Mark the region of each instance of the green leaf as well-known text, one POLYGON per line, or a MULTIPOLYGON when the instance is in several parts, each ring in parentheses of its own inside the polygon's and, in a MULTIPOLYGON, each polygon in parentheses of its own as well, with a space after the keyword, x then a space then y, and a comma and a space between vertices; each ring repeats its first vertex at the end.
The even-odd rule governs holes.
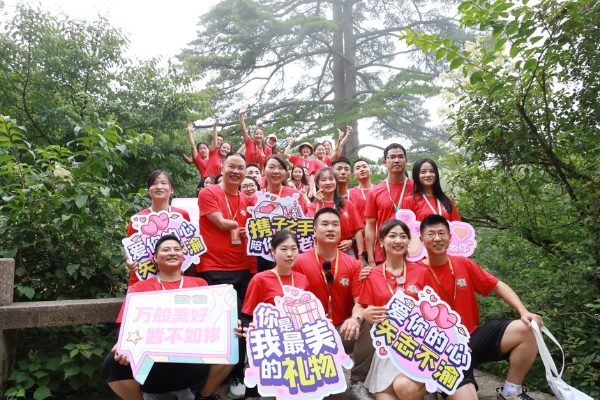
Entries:
POLYGON ((78 374, 80 373, 80 368, 79 366, 74 364, 71 364, 64 367, 64 375, 65 379, 78 374))
POLYGON ((30 299, 32 299, 35 295, 35 291, 33 288, 26 286, 18 286, 16 287, 18 292, 23 295, 30 299))
POLYGON ((470 83, 473 85, 477 83, 477 82, 481 82, 483 80, 480 72, 476 72, 470 75, 470 83))
POLYGON ((513 58, 517 56, 521 50, 522 49, 518 46, 512 46, 509 53, 511 58, 513 58))
POLYGON ((452 61, 450 65, 450 69, 453 70, 459 68, 463 63, 463 59, 459 57, 457 57, 452 61))
POLYGON ((506 42, 507 40, 507 38, 501 38, 499 39, 498 39, 494 47, 494 51, 496 52, 500 51, 506 42))
POLYGON ((76 196, 75 203, 78 208, 82 208, 87 202, 88 198, 88 195, 81 195, 81 194, 76 196))
POLYGON ((50 390, 47 386, 39 386, 35 391, 33 395, 34 399, 37 400, 43 400, 47 398, 52 396, 52 394, 50 390))
POLYGON ((533 59, 528 59, 525 63, 523 67, 524 70, 532 70, 536 67, 537 63, 537 60, 532 58, 533 59))
POLYGON ((445 48, 442 48, 438 49, 435 55, 436 60, 440 60, 441 59, 445 56, 447 51, 446 50, 445 48))

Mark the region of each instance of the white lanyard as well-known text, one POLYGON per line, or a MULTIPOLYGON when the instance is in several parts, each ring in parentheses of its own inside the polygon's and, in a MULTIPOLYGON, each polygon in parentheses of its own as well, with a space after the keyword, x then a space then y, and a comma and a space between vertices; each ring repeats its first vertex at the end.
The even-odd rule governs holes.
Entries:
POLYGON ((421 194, 427 204, 430 208, 434 214, 441 215, 442 215, 442 211, 441 204, 439 199, 435 199, 437 200, 437 206, 438 210, 437 214, 436 211, 428 200, 426 195, 422 193, 421 194))
MULTIPOLYGON (((161 281, 160 276, 160 274, 158 274, 157 273, 156 278, 162 289, 162 290, 166 290, 164 286, 161 281)), ((179 289, 182 289, 184 281, 184 276, 182 275, 180 280, 179 289)))
POLYGON ((394 208, 396 212, 401 208, 401 204, 404 196, 405 195, 406 183, 407 180, 404 181, 399 200, 397 206, 392 199, 391 194, 390 185, 388 179, 385 180, 385 181, 388 194, 390 201, 394 207, 394 208))

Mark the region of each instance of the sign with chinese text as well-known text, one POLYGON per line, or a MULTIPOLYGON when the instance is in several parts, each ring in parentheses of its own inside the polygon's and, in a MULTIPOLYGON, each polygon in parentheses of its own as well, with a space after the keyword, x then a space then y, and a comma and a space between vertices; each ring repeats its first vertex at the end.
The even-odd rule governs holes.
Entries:
POLYGON ((142 281, 156 276, 157 268, 152 259, 157 241, 162 235, 173 234, 180 239, 184 256, 184 261, 180 271, 185 271, 189 266, 200 262, 200 255, 208 251, 195 226, 184 219, 180 213, 163 211, 142 215, 135 215, 131 217, 132 227, 138 231, 131 236, 122 240, 127 254, 130 259, 139 263, 136 275, 142 281))
POLYGON ((260 256, 270 261, 274 261, 271 252, 271 240, 273 235, 278 231, 285 229, 295 232, 300 245, 299 252, 303 253, 315 247, 314 245, 313 219, 304 215, 298 201, 298 193, 290 197, 281 198, 271 193, 257 192, 258 199, 255 206, 247 208, 251 214, 246 223, 246 231, 248 236, 247 247, 247 254, 251 256, 260 256))
POLYGON ((294 399, 321 399, 332 394, 345 392, 347 386, 342 367, 349 369, 353 364, 352 359, 345 353, 340 336, 329 319, 325 318, 325 313, 319 300, 311 293, 286 285, 282 287, 284 296, 275 298, 276 307, 262 302, 254 311, 253 318, 256 327, 249 329, 247 336, 247 352, 249 367, 245 372, 245 385, 251 387, 258 385, 259 394, 264 397, 273 396, 279 400, 294 399))
POLYGON ((200 215, 198 203, 198 197, 194 198, 173 198, 171 202, 171 207, 175 207, 183 209, 187 211, 189 215, 191 222, 196 228, 197 232, 200 232, 199 223, 199 219, 200 215))
MULTIPOLYGON (((451 242, 447 251, 447 255, 453 255, 469 257, 473 254, 477 246, 477 242, 475 239, 475 230, 470 224, 458 221, 450 221, 451 242)), ((400 209, 396 214, 396 219, 403 221, 407 224, 411 232, 411 241, 409 245, 407 260, 415 262, 420 260, 426 257, 427 253, 425 248, 420 241, 420 221, 417 221, 413 211, 405 209, 400 209)))
POLYGON ((117 353, 126 355, 129 360, 135 380, 143 384, 155 362, 199 363, 216 364, 235 364, 238 360, 238 341, 233 329, 237 324, 237 295, 232 285, 216 285, 173 290, 129 293, 127 297, 117 345, 117 353))
POLYGON ((448 307, 430 287, 426 286, 419 294, 419 300, 415 301, 412 297, 407 296, 401 291, 397 291, 387 304, 388 318, 372 326, 371 331, 376 354, 381 358, 390 358, 399 370, 410 379, 424 383, 428 392, 433 393, 439 389, 450 395, 454 393, 464 376, 462 372, 470 367, 471 355, 468 349, 469 332, 461 323, 459 315, 448 307))

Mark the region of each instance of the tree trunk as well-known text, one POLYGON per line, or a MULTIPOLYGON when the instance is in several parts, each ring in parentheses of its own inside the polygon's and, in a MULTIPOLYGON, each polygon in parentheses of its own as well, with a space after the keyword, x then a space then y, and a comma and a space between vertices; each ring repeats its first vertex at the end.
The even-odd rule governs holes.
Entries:
MULTIPOLYGON (((345 70, 345 102, 344 100, 345 109, 344 115, 357 115, 357 109, 358 105, 356 97, 357 84, 356 61, 356 42, 353 29, 354 24, 353 17, 353 12, 352 8, 354 4, 354 0, 346 0, 343 6, 343 30, 344 40, 345 70)), ((352 126, 353 132, 346 144, 343 153, 346 156, 356 156, 358 152, 356 149, 359 144, 358 133, 358 127, 356 119, 349 121, 345 121, 346 124, 352 126), (345 150, 352 149, 348 152, 345 150)))
POLYGON ((338 30, 333 40, 332 47, 335 53, 332 58, 333 81, 334 97, 334 121, 331 123, 338 124, 339 122, 338 117, 343 111, 343 100, 345 96, 345 82, 344 61, 343 56, 344 52, 342 22, 343 16, 343 8, 341 4, 335 3, 332 6, 333 21, 338 23, 338 30))

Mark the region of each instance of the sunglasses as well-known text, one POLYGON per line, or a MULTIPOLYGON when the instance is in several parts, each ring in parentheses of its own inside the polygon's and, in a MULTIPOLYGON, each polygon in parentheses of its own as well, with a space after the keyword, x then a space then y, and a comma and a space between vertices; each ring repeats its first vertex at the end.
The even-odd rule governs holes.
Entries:
POLYGON ((329 261, 325 261, 322 265, 323 270, 327 271, 325 275, 327 283, 333 283, 334 279, 332 274, 331 273, 331 262, 329 261))

